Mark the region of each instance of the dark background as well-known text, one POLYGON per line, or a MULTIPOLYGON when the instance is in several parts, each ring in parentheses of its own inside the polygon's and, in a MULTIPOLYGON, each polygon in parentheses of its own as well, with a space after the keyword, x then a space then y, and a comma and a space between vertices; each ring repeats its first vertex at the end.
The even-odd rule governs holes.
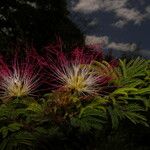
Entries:
POLYGON ((75 25, 68 17, 69 13, 67 10, 67 4, 65 0, 0 0, 0 51, 5 53, 11 51, 12 48, 22 45, 30 45, 34 46, 38 50, 39 50, 45 46, 50 42, 51 42, 55 41, 57 37, 60 37, 65 44, 67 46, 75 44, 82 44, 83 42, 83 35, 81 32, 75 25))

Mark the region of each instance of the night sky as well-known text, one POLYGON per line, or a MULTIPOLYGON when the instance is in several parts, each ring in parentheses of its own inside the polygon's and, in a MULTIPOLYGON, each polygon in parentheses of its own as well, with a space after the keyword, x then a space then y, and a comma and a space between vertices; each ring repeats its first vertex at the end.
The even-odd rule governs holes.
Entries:
POLYGON ((86 44, 95 44, 100 43, 105 51, 106 52, 111 49, 116 57, 120 56, 123 53, 133 54, 140 55, 146 58, 150 59, 150 37, 149 39, 150 31, 150 0, 68 0, 68 8, 70 12, 70 17, 73 22, 77 25, 84 34, 86 38, 85 39, 86 44))

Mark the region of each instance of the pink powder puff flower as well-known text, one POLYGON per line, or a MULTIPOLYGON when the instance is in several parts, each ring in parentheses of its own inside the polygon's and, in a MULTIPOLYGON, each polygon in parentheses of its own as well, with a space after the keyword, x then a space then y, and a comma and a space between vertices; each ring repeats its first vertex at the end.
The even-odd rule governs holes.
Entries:
POLYGON ((61 51, 61 46, 59 45, 50 45, 47 49, 47 64, 49 69, 51 70, 49 74, 55 79, 54 87, 58 90, 74 92, 80 94, 84 94, 86 93, 90 95, 97 94, 100 89, 100 85, 106 80, 101 76, 96 74, 94 69, 92 67, 92 61, 98 57, 101 53, 102 52, 94 51, 87 51, 83 48, 77 48, 67 55, 65 55, 65 53, 61 51))
POLYGON ((40 78, 39 74, 40 72, 40 68, 38 65, 38 64, 37 60, 32 57, 32 53, 31 51, 29 52, 26 51, 26 56, 24 59, 20 60, 18 56, 18 53, 16 53, 14 58, 12 62, 9 64, 6 63, 2 57, 1 55, 0 60, 0 98, 4 101, 6 101, 13 97, 18 97, 30 95, 33 95, 40 83, 40 78))

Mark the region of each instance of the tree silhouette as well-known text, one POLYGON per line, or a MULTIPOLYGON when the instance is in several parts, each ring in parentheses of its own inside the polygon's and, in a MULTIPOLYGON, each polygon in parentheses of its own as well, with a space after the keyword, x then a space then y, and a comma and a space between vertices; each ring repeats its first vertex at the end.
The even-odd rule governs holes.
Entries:
POLYGON ((82 34, 78 28, 73 24, 71 20, 67 17, 69 13, 67 10, 67 7, 66 0, 1 0, 0 3, 0 46, 1 50, 8 48, 14 43, 25 44, 25 43, 32 44, 37 48, 41 48, 51 41, 55 41, 56 37, 59 36, 61 37, 65 44, 81 43, 83 42, 83 38, 82 34))

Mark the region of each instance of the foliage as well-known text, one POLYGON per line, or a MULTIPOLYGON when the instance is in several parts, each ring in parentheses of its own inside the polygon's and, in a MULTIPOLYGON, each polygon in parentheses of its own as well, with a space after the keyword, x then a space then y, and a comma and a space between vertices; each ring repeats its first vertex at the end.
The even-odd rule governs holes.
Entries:
MULTIPOLYGON (((149 85, 150 70, 149 61, 139 58, 127 62, 126 60, 119 60, 114 66, 114 63, 110 62, 94 60, 86 64, 92 70, 90 73, 94 75, 107 78, 107 82, 103 83, 100 82, 98 87, 99 89, 97 93, 91 94, 84 92, 80 93, 75 91, 75 89, 65 90, 56 86, 56 88, 49 93, 46 93, 42 96, 38 97, 29 97, 28 95, 24 96, 13 97, 7 102, 2 101, 0 105, 0 150, 22 149, 21 150, 27 149, 31 150, 38 149, 47 149, 51 148, 56 149, 78 149, 83 146, 83 149, 109 149, 111 144, 117 143, 117 138, 123 139, 119 133, 125 132, 124 126, 128 124, 134 127, 141 125, 142 126, 149 129, 149 124, 150 122, 148 116, 150 105, 150 83, 149 85), (82 139, 86 138, 89 142, 88 147, 86 147, 87 143, 82 139), (110 145, 106 146, 102 145, 107 141, 110 145)), ((45 72, 44 77, 50 74, 45 72)), ((81 66, 85 64, 81 62, 81 66)), ((124 139, 120 142, 124 143, 124 139)), ((81 71, 76 76, 80 75, 81 71)), ((126 134, 123 138, 125 138, 126 134)))

